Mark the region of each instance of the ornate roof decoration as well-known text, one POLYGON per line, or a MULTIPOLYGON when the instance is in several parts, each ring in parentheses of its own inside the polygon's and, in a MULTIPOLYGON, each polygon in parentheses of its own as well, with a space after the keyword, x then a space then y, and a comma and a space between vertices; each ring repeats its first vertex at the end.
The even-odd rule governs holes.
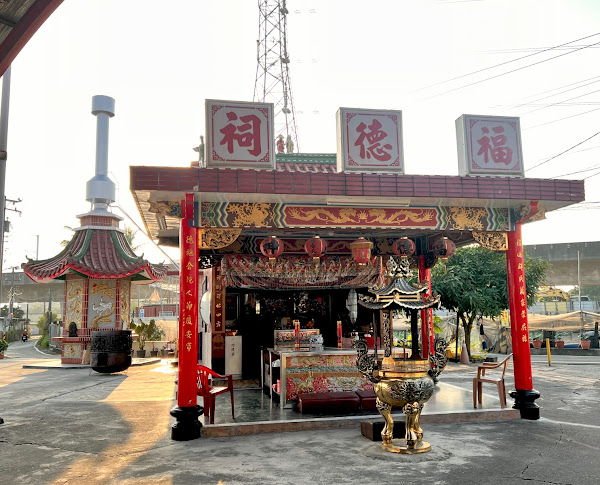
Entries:
POLYGON ((168 267, 160 265, 153 265, 141 257, 136 256, 126 240, 122 231, 115 227, 87 226, 76 229, 74 236, 64 249, 59 254, 52 258, 44 260, 29 260, 21 265, 23 270, 35 282, 46 282, 53 279, 65 279, 67 274, 78 274, 93 278, 109 278, 113 279, 131 277, 132 280, 148 280, 148 282, 161 280, 166 274, 168 267))
POLYGON ((373 296, 359 294, 359 304, 364 307, 371 309, 383 309, 395 304, 396 306, 411 310, 418 310, 438 307, 440 303, 440 295, 424 296, 421 294, 428 289, 425 284, 419 284, 409 283, 406 279, 412 277, 412 270, 408 259, 402 259, 399 265, 394 257, 390 257, 387 262, 385 276, 390 278, 390 282, 382 286, 377 286, 373 285, 369 286, 369 291, 373 296))

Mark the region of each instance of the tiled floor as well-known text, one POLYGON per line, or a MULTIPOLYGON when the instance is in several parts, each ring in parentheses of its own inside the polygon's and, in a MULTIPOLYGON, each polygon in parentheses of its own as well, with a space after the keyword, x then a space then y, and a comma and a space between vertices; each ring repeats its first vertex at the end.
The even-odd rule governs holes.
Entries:
MULTIPOLYGON (((370 411, 340 415, 300 413, 294 409, 283 409, 260 389, 256 388, 239 388, 234 391, 235 419, 231 417, 231 406, 228 393, 216 397, 215 423, 210 426, 207 416, 202 416, 201 420, 205 425, 204 433, 215 436, 222 435, 306 429, 313 429, 317 427, 345 427, 342 421, 347 421, 348 427, 366 419, 382 419, 376 411, 370 411), (260 431, 261 426, 267 431, 260 431), (244 426, 250 430, 243 431, 244 426)), ((514 419, 518 417, 518 412, 510 408, 510 397, 508 407, 501 411, 498 394, 494 385, 484 386, 482 403, 476 411, 473 407, 472 377, 467 369, 463 369, 460 373, 450 371, 437 384, 433 395, 424 408, 422 422, 433 421, 472 421, 496 419, 514 419)), ((403 421, 404 417, 398 410, 394 419, 403 421)))

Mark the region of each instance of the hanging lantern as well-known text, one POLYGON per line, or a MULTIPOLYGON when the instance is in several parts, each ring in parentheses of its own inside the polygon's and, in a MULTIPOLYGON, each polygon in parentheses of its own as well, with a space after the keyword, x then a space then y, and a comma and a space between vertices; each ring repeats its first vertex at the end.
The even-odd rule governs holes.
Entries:
POLYGON ((318 236, 314 236, 314 237, 306 241, 304 248, 308 255, 312 257, 314 263, 319 263, 320 259, 324 254, 326 250, 327 245, 326 241, 325 241, 318 236))
POLYGON ((402 237, 402 238, 395 241, 392 247, 394 254, 403 257, 401 258, 406 258, 414 254, 416 247, 415 243, 410 239, 406 237, 402 237))
POLYGON ((283 242, 274 236, 270 236, 269 238, 265 239, 260 243, 260 247, 261 253, 265 256, 269 258, 269 262, 274 262, 278 256, 280 256, 283 252, 283 242))
POLYGON ((432 250, 435 255, 440 258, 446 263, 448 258, 455 254, 456 246, 454 242, 446 237, 444 237, 434 242, 432 246, 432 250))
POLYGON ((371 258, 371 250, 374 244, 363 237, 359 237, 358 239, 349 244, 354 258, 359 264, 361 266, 366 265, 371 258))
POLYGON ((352 324, 356 323, 357 316, 358 302, 358 298, 356 290, 353 287, 349 292, 346 302, 347 309, 349 310, 349 317, 352 324))

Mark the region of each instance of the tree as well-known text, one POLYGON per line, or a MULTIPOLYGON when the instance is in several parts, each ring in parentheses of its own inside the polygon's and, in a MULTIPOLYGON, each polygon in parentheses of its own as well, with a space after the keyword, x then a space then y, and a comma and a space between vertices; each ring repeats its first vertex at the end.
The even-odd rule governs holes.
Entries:
MULTIPOLYGON (((582 285, 581 290, 581 296, 588 296, 591 301, 600 301, 600 286, 588 286, 582 285)), ((571 290, 569 292, 569 296, 573 296, 578 297, 579 295, 579 289, 577 285, 571 290)))
MULTIPOLYGON (((470 334, 476 319, 486 316, 493 319, 501 315, 501 312, 509 307, 506 259, 505 253, 491 251, 478 246, 469 246, 457 250, 454 256, 449 259, 447 265, 437 264, 432 270, 432 289, 441 295, 441 303, 445 308, 455 310, 462 324, 465 334, 465 341, 470 357, 470 334)), ((538 258, 530 258, 525 254, 526 289, 528 305, 533 305, 539 286, 544 282, 545 272, 550 264, 538 258)))
MULTIPOLYGON (((16 320, 24 318, 23 317, 25 312, 19 307, 13 307, 13 316, 12 318, 16 320)), ((0 310, 0 316, 3 317, 7 317, 9 313, 9 307, 5 304, 0 310)))

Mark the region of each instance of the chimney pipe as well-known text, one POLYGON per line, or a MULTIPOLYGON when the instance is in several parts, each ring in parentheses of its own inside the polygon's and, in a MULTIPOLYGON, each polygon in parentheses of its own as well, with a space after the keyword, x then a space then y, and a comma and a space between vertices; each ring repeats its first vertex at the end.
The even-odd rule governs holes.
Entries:
POLYGON ((92 212, 99 212, 106 213, 108 205, 115 201, 115 185, 108 176, 108 134, 109 118, 114 116, 115 104, 115 100, 107 96, 98 95, 92 97, 92 114, 97 117, 96 145, 96 156, 95 173, 94 177, 87 182, 86 189, 86 200, 92 203, 92 212))

